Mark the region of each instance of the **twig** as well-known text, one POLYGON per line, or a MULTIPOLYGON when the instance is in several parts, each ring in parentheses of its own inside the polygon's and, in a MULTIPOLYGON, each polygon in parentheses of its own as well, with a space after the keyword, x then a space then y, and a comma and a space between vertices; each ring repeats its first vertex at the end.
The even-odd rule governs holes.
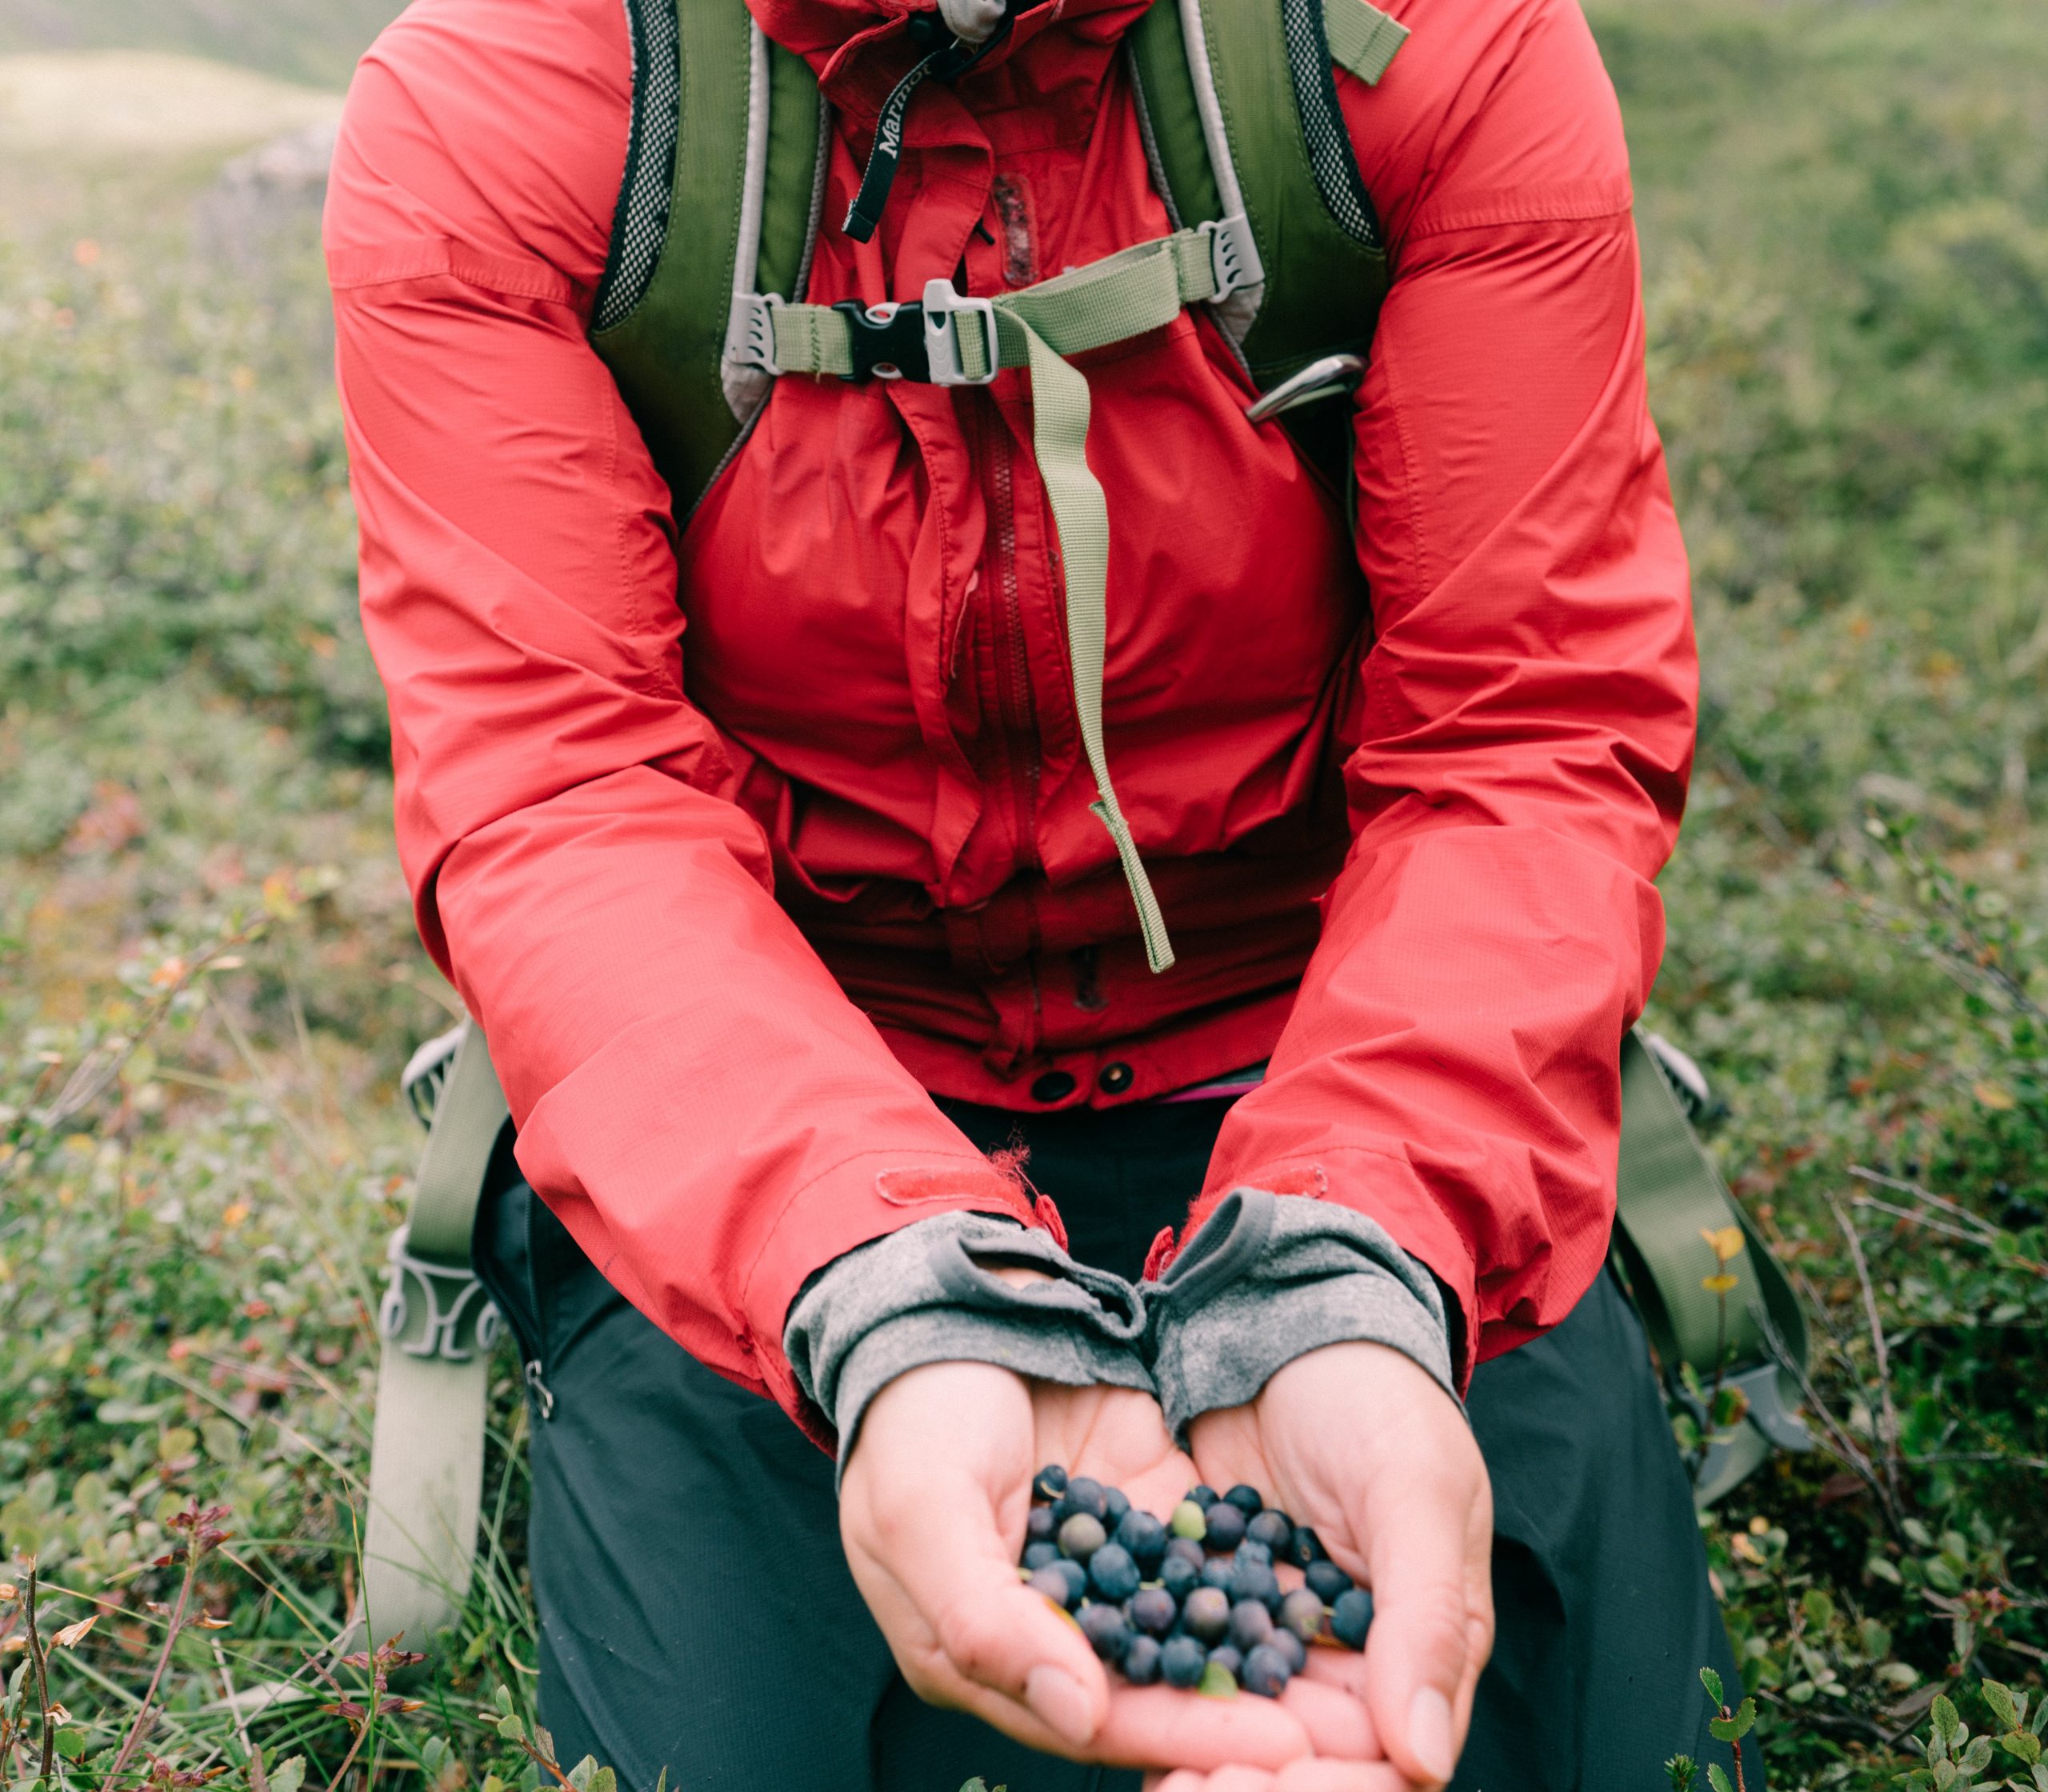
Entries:
POLYGON ((1855 1178, 1912 1196, 1946 1211, 1987 1234, 1989 1238, 1996 1238, 1998 1229, 1952 1199, 1937 1194, 1915 1182, 1897 1178, 1862 1165, 1850 1165, 1846 1173, 1855 1178))
POLYGON ((224 1651, 217 1637, 209 1638, 235 1731, 244 1750, 251 1778, 252 1792, 268 1792, 261 1754, 254 1746, 238 1701, 237 1694, 224 1651))
POLYGON ((1899 1501, 1897 1477, 1898 1426, 1890 1386, 1888 1351, 1862 1245, 1851 1219, 1831 1194, 1827 1199, 1847 1242, 1858 1278, 1872 1338, 1880 1404, 1880 1427, 1884 1473, 1895 1507, 1899 1501))
POLYGON ((1914 1226, 1980 1247, 1988 1242, 1976 1233, 1966 1231, 1870 1195, 1858 1194, 1850 1197, 1851 1206, 1873 1209, 1894 1216, 1914 1226))
POLYGON ((151 1678, 130 1728, 114 1762, 105 1778, 105 1784, 117 1781, 149 1726, 154 1698, 169 1665, 174 1645, 182 1627, 182 1621, 197 1573, 198 1558, 195 1544, 188 1541, 185 1575, 151 1678))
POLYGON ((1837 1419, 1813 1382, 1803 1361, 1795 1359, 1766 1313, 1759 1310, 1758 1317, 1766 1348, 1778 1366, 1793 1377, 1800 1389, 1802 1405, 1813 1414, 1826 1434, 1830 1453, 1868 1487, 1876 1498, 1894 1538, 1902 1534, 1899 1513, 1893 1498, 1867 1456, 1840 1421, 1837 1419))
POLYGON ((40 1637, 37 1608, 38 1583, 38 1564, 31 1559, 27 1566, 25 1606, 27 1627, 26 1642, 34 1672, 36 1694, 43 1722, 42 1751, 38 1772, 38 1780, 47 1781, 54 1751, 55 1724, 48 1694, 46 1650, 40 1637))

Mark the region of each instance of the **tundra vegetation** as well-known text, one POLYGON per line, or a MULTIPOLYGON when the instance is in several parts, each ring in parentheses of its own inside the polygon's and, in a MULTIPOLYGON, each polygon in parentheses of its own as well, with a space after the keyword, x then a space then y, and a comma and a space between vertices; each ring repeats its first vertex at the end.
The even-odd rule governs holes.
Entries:
MULTIPOLYGON (((32 142, 0 122, 0 1782, 350 1787, 406 1774, 432 1787, 602 1784, 601 1769, 557 1763, 532 1714, 536 1638, 522 1581, 523 1411, 509 1358, 495 1390, 482 1567, 462 1623, 423 1681, 398 1680, 393 1648, 341 1658, 333 1645, 355 1593, 382 1241, 401 1217, 419 1136, 395 1098, 398 1069, 456 1006, 417 946, 391 848, 382 705, 353 610, 353 533, 310 204, 224 202, 222 142, 188 128, 154 154, 85 127, 32 142)), ((2048 902, 2038 782, 2048 769, 2048 40, 2031 0, 1942 8, 1874 0, 1595 0, 1592 16, 1630 120, 1645 251, 1653 393, 1695 563, 1706 697, 1692 809, 1665 891, 1670 946, 1650 1019, 1702 1060, 1726 1109, 1714 1139, 1734 1188, 1807 1302, 1817 1345, 1808 1406, 1821 1448, 1774 1461, 1702 1522, 1744 1685, 1709 1690, 1726 1736, 1753 1722, 1776 1787, 2034 1786, 2048 1661, 2048 902)), ((262 5, 158 7, 5 0, 0 50, 108 46, 244 58, 285 78, 338 79, 330 26, 366 34, 379 10, 262 5)), ((1674 1762, 1673 1783, 1726 1782, 1736 1763, 1674 1762)))

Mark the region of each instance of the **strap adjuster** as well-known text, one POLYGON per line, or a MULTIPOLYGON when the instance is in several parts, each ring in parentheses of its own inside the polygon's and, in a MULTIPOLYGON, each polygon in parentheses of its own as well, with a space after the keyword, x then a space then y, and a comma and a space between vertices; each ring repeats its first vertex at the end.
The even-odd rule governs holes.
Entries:
POLYGON ((775 358, 776 342, 774 314, 786 302, 779 295, 735 292, 730 310, 723 358, 726 364, 755 368, 771 376, 779 377, 783 371, 775 358))
POLYGON ((1214 289, 1211 301, 1220 301, 1236 291, 1262 284, 1266 274, 1248 217, 1241 211, 1222 219, 1208 221, 1198 226, 1198 233, 1208 239, 1214 289))
POLYGON ((997 328, 992 301, 961 295, 947 279, 936 278, 926 282, 922 303, 927 380, 938 386, 986 386, 993 382, 999 370, 997 328), (978 316, 986 350, 986 372, 977 376, 966 373, 961 354, 957 318, 963 312, 978 316))

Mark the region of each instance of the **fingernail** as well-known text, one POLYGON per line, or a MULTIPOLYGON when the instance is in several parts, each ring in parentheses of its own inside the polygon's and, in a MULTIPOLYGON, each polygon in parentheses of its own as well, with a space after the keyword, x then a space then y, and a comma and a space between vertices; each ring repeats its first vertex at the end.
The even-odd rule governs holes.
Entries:
POLYGON ((1451 1732, 1451 1710, 1448 1700, 1437 1689, 1425 1687, 1416 1693, 1411 1703, 1409 1727, 1409 1746, 1418 1764, 1433 1781, 1448 1782, 1454 1767, 1451 1732))
POLYGON ((1078 1747, 1091 1741, 1094 1726, 1086 1690, 1073 1676, 1058 1667, 1042 1664, 1030 1670, 1025 1687, 1025 1701, 1038 1716, 1064 1739, 1078 1747))

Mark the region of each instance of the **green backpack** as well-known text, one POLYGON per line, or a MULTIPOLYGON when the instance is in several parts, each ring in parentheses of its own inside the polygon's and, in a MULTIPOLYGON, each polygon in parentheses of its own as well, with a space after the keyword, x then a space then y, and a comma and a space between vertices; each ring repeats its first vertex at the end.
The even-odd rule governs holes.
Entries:
MULTIPOLYGON (((1261 395, 1247 416, 1278 418, 1303 454, 1349 489, 1349 407, 1328 403, 1358 384, 1389 278, 1385 246, 1338 106, 1334 68, 1376 84, 1409 34, 1363 0, 1158 0, 1126 38, 1153 174, 1174 233, 1026 289, 974 298, 934 280, 917 304, 814 306, 803 298, 822 202, 829 120, 808 64, 766 39, 740 0, 628 0, 636 71, 630 148, 609 262, 595 302, 592 333, 686 518, 744 441, 781 373, 985 384, 1006 366, 1030 370, 1037 456, 1063 546, 1077 712, 1100 798, 1094 809, 1118 846, 1154 970, 1173 962, 1162 922, 1114 796, 1101 742, 1107 513, 1084 457, 1089 389, 1066 357, 1162 326, 1188 305, 1208 305, 1261 395)), ((470 1266, 470 1234, 482 1190, 510 1145, 507 1110, 480 1030, 468 1026, 422 1048, 404 1082, 432 1129, 408 1225, 391 1240, 365 1551, 363 1622, 380 1639, 403 1630, 418 1647, 454 1620, 467 1593, 476 1538, 491 1348, 502 1328, 470 1266)), ((1624 1040, 1617 1262, 1675 1397, 1697 1406, 1706 1381, 1738 1386, 1747 1413, 1715 1430, 1691 1466, 1702 1504, 1727 1490, 1777 1448, 1810 1446, 1790 1408, 1806 1358, 1804 1320, 1781 1271, 1750 1231, 1692 1127, 1687 1103, 1706 1099, 1696 1069, 1652 1034, 1624 1040), (1702 1286, 1718 1272, 1734 1276, 1738 1299, 1702 1286), (1731 1226, 1744 1242, 1723 1263, 1731 1226)))

